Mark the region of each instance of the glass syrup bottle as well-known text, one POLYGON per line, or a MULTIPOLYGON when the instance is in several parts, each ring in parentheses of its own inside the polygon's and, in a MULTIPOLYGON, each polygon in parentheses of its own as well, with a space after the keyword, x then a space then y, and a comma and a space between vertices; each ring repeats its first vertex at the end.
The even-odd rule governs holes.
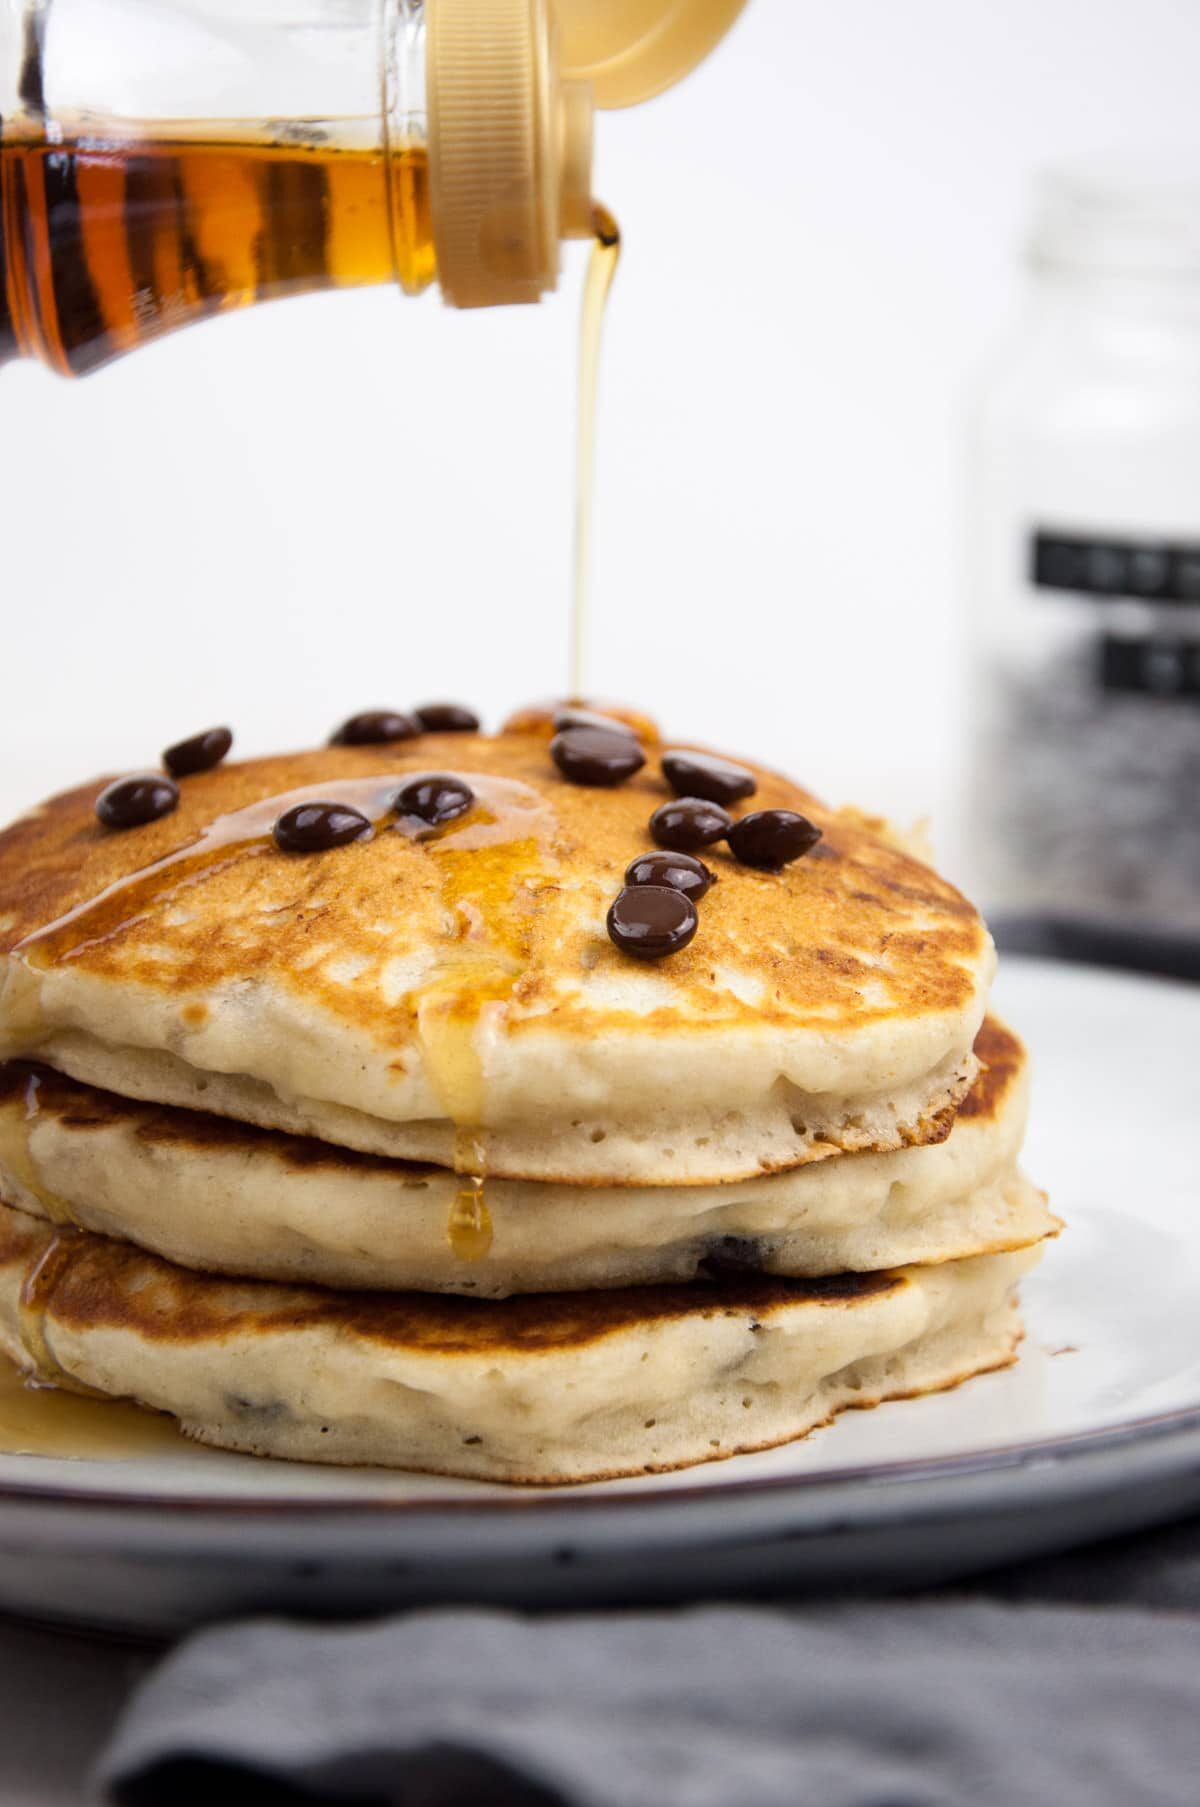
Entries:
POLYGON ((413 295, 436 282, 447 302, 460 307, 532 302, 556 286, 563 239, 592 236, 592 105, 626 105, 668 86, 702 58, 738 12, 743 0, 423 0, 0 0, 0 361, 29 356, 64 374, 84 374, 178 326, 265 300, 339 287, 391 282, 413 295))

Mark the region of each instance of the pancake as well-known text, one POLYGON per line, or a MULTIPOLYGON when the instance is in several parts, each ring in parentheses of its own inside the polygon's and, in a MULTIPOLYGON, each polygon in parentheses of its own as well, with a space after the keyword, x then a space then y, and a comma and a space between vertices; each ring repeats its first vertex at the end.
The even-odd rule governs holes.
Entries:
POLYGON ((375 1154, 454 1165, 462 1128, 482 1128, 488 1172, 515 1179, 648 1185, 717 1183, 785 1169, 847 1150, 890 1150, 944 1138, 967 1084, 995 954, 980 917, 952 887, 852 814, 832 812, 782 777, 760 770, 753 807, 796 808, 820 824, 825 837, 809 856, 777 874, 754 871, 713 850, 718 882, 701 904, 701 927, 689 949, 650 966, 615 950, 604 917, 630 859, 651 846, 647 819, 669 793, 655 762, 617 790, 584 789, 561 780, 540 732, 434 735, 383 748, 334 748, 231 765, 187 780, 175 814, 126 833, 101 829, 93 814, 98 784, 58 797, 0 835, 0 1058, 33 1056, 74 1077, 125 1096, 209 1112, 375 1154), (269 829, 285 807, 328 796, 361 808, 378 826, 371 840, 301 857, 277 851, 269 829), (398 785, 415 774, 448 770, 467 779, 478 801, 473 811, 422 840, 389 812, 398 785))
POLYGON ((975 1042, 981 1070, 946 1142, 884 1154, 856 1154, 720 1187, 588 1188, 489 1179, 485 1193, 492 1238, 482 1258, 468 1259, 448 1228, 463 1181, 445 1169, 396 1163, 176 1109, 132 1103, 34 1066, 0 1066, 0 1199, 32 1214, 124 1239, 189 1267, 234 1275, 353 1288, 467 1293, 494 1298, 516 1293, 674 1283, 735 1271, 807 1277, 951 1260, 1030 1244, 1057 1229, 1041 1195, 1015 1171, 1028 1110, 1026 1053, 1012 1032, 988 1019, 975 1042))
POLYGON ((555 1484, 658 1471, 791 1441, 842 1409, 940 1389, 1012 1360, 1020 1333, 1013 1289, 1037 1251, 823 1281, 748 1280, 727 1288, 648 1288, 489 1302, 418 1295, 356 1294, 234 1282, 199 1275, 87 1232, 60 1233, 0 1206, 0 1348, 43 1379, 143 1403, 176 1416, 188 1435, 235 1450, 314 1461, 381 1465, 509 1482, 555 1484))

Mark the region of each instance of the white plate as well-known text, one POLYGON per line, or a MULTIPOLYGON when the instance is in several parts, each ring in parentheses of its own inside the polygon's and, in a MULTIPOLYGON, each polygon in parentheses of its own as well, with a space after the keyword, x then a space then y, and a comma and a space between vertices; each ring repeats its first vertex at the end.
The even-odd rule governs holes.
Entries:
POLYGON ((144 1631, 174 1630, 203 1618, 256 1608, 375 1611, 397 1603, 462 1598, 541 1603, 853 1584, 898 1585, 941 1578, 1156 1521, 1200 1504, 1200 1078, 1200 987, 1010 959, 997 986, 997 1005, 1034 1048, 1037 1088, 1026 1164, 1070 1225, 1026 1289, 1028 1337, 1017 1366, 942 1395, 848 1415, 796 1445, 674 1475, 539 1493, 413 1476, 265 1462, 195 1448, 125 1463, 0 1456, 0 1607, 28 1615, 144 1631))

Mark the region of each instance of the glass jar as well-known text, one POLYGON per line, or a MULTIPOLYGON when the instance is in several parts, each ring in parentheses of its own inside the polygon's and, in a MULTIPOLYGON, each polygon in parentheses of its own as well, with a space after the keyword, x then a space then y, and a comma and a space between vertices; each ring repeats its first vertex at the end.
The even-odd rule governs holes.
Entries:
POLYGON ((1029 295, 1023 318, 989 374, 974 423, 971 547, 974 654, 967 842, 972 883, 1003 945, 1200 975, 1200 171, 1112 162, 1064 167, 1042 179, 1029 253, 1029 295))

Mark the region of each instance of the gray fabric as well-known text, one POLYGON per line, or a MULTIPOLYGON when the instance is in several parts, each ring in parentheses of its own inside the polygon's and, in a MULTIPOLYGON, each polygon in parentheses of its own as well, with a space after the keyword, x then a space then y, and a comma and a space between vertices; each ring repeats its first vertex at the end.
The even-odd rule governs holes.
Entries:
POLYGON ((355 1801, 410 1807, 804 1807, 1156 1807, 1200 1799, 1200 1522, 997 1575, 967 1591, 896 1601, 581 1614, 538 1619, 476 1609, 421 1612, 365 1626, 325 1628, 264 1619, 202 1632, 180 1647, 141 1689, 103 1762, 98 1785, 121 1806, 355 1801))

